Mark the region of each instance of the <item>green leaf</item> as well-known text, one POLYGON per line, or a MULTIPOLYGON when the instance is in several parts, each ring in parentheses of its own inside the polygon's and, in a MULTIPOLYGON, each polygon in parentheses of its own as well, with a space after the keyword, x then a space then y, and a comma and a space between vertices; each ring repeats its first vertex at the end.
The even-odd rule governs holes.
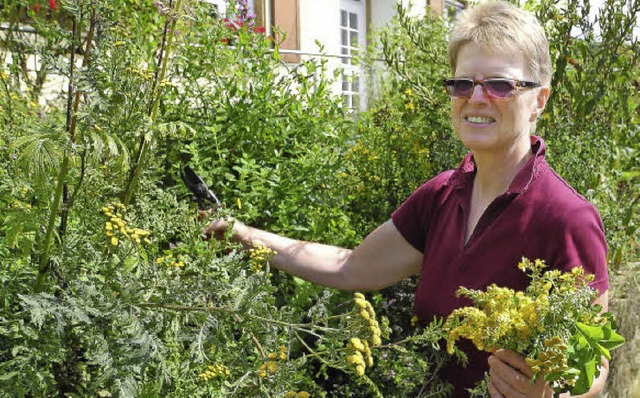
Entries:
POLYGON ((0 381, 7 381, 18 377, 20 374, 19 372, 11 371, 13 372, 8 372, 4 374, 0 374, 0 381))
POLYGON ((591 387, 594 377, 596 374, 596 362, 594 359, 583 364, 580 368, 580 376, 571 392, 572 395, 579 394, 583 394, 587 392, 591 387))
POLYGON ((591 346, 598 349, 610 360, 610 356, 608 350, 620 347, 625 341, 624 337, 623 337, 612 330, 610 322, 602 326, 591 326, 578 322, 575 324, 578 329, 588 341, 591 346))

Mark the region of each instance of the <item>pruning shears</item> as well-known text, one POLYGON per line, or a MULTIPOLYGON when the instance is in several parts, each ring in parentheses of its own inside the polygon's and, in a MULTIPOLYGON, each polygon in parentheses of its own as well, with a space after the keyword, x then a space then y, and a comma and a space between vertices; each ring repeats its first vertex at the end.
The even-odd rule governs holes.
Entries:
POLYGON ((180 169, 180 176, 186 186, 193 194, 193 200, 198 201, 198 208, 202 216, 202 211, 209 210, 215 210, 223 206, 217 197, 208 187, 202 178, 189 166, 185 165, 181 171, 180 169), (205 201, 214 206, 205 206, 205 201))
MULTIPOLYGON (((186 186, 193 194, 193 200, 198 202, 198 212, 199 220, 204 218, 213 213, 223 206, 215 194, 209 188, 201 177, 189 166, 185 165, 180 171, 181 178, 186 186), (205 202, 209 202, 211 204, 205 207, 205 202)), ((209 240, 210 236, 206 235, 202 235, 205 240, 209 240)), ((225 253, 232 253, 230 248, 225 249, 225 253)))

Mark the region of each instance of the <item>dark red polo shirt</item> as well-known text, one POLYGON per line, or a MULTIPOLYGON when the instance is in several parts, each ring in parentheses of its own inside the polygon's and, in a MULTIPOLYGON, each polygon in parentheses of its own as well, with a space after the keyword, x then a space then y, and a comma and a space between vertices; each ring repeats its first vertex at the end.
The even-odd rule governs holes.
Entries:
MULTIPOLYGON (((607 250, 603 226, 597 210, 549 167, 545 160, 545 143, 540 137, 531 136, 532 156, 516 175, 507 192, 496 198, 485 210, 466 246, 464 240, 476 167, 471 154, 467 155, 458 169, 441 173, 417 189, 392 215, 394 225, 409 243, 424 254, 421 274, 415 297, 415 311, 422 321, 429 322, 434 316, 445 317, 455 309, 472 303, 467 299, 454 297, 459 286, 482 290, 493 283, 518 290, 524 290, 528 284, 528 277, 516 267, 523 256, 532 259, 544 259, 549 266, 565 271, 580 265, 596 276, 591 286, 603 293, 609 288, 606 258, 607 250)), ((464 390, 480 380, 487 369, 487 355, 468 346, 469 361, 467 368, 448 369, 444 375, 457 386, 456 397, 466 397, 464 390)))

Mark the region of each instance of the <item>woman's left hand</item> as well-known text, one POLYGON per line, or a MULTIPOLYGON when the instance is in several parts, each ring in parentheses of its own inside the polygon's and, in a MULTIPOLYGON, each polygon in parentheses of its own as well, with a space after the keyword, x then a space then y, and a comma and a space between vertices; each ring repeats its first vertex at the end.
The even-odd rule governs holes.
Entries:
POLYGON ((531 379, 533 375, 532 369, 527 364, 523 356, 513 351, 504 349, 500 349, 488 358, 490 381, 488 390, 492 398, 522 398, 526 397, 547 398, 553 398, 553 391, 541 376, 535 383, 531 384, 531 379))

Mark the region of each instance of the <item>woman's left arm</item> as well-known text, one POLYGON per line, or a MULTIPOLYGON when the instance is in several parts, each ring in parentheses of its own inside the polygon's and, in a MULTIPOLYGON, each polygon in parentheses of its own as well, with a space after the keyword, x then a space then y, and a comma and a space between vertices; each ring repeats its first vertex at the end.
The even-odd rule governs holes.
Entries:
MULTIPOLYGON (((513 351, 501 349, 495 352, 488 360, 490 377, 489 390, 491 398, 522 398, 526 397, 545 398, 551 398, 554 394, 552 390, 541 377, 533 385, 530 381, 533 375, 531 368, 527 365, 523 356, 513 351)), ((594 380, 590 389, 587 393, 577 396, 571 396, 567 393, 559 396, 563 398, 595 398, 603 391, 609 371, 609 362, 602 356, 599 376, 594 380)), ((602 306, 602 312, 608 311, 608 291, 604 291, 593 303, 602 306)))

